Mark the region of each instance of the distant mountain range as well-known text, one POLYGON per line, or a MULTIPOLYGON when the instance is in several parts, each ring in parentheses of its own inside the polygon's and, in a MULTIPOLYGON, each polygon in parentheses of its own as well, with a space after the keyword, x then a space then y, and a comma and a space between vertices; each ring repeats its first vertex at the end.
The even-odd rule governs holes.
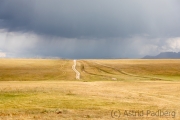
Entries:
POLYGON ((148 56, 143 57, 143 59, 180 59, 180 52, 176 53, 177 52, 163 52, 161 53, 156 56, 152 56, 146 55, 148 56))

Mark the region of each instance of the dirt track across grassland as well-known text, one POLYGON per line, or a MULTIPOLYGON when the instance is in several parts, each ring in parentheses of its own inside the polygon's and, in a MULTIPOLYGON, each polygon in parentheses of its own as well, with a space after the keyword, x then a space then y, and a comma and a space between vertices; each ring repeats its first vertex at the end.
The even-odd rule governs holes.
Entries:
POLYGON ((80 74, 76 69, 76 60, 73 61, 74 63, 72 67, 73 71, 74 70, 76 74, 76 79, 80 79, 80 74))

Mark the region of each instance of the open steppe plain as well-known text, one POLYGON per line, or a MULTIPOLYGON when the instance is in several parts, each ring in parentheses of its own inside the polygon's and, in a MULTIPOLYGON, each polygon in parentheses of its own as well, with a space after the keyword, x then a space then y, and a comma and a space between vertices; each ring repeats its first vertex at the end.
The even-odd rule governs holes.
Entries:
POLYGON ((43 119, 48 120, 61 120, 65 119, 72 120, 110 120, 108 119, 121 120, 180 120, 180 60, 164 59, 157 60, 139 59, 120 59, 84 60, 77 60, 76 68, 80 73, 81 75, 79 80, 75 79, 76 73, 72 70, 73 60, 63 59, 0 59, 0 120, 39 120, 43 119))

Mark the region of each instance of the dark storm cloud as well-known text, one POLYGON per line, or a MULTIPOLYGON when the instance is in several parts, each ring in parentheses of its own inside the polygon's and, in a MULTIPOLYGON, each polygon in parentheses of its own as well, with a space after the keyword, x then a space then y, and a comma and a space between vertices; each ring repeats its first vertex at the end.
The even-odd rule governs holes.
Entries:
POLYGON ((179 0, 157 0, 159 1, 151 0, 146 0, 148 1, 140 0, 112 0, 114 1, 106 0, 86 0, 88 1, 80 0, 32 0, 28 1, 20 0, 1 0, 0 5, 0 20, 1 18, 0 26, 7 29, 11 31, 32 31, 38 34, 44 34, 52 36, 57 36, 73 38, 90 37, 96 38, 97 37, 105 38, 108 37, 127 37, 132 35, 141 34, 148 34, 152 36, 157 36, 170 35, 177 36, 179 33, 180 29, 179 0))
POLYGON ((69 58, 108 58, 129 57, 134 58, 141 57, 148 54, 157 54, 158 52, 170 50, 171 51, 176 51, 180 50, 180 13, 180 4, 179 0, 0 0, 0 50, 1 56, 23 56, 27 57, 36 56, 55 56, 69 58))

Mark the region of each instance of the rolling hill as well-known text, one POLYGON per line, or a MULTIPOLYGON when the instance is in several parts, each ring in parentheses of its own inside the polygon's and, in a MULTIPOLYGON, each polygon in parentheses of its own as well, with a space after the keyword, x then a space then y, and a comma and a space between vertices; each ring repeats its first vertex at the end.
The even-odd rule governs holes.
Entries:
POLYGON ((156 56, 152 56, 146 55, 148 56, 143 57, 143 59, 179 59, 180 57, 180 52, 176 53, 177 52, 162 52, 156 56))

